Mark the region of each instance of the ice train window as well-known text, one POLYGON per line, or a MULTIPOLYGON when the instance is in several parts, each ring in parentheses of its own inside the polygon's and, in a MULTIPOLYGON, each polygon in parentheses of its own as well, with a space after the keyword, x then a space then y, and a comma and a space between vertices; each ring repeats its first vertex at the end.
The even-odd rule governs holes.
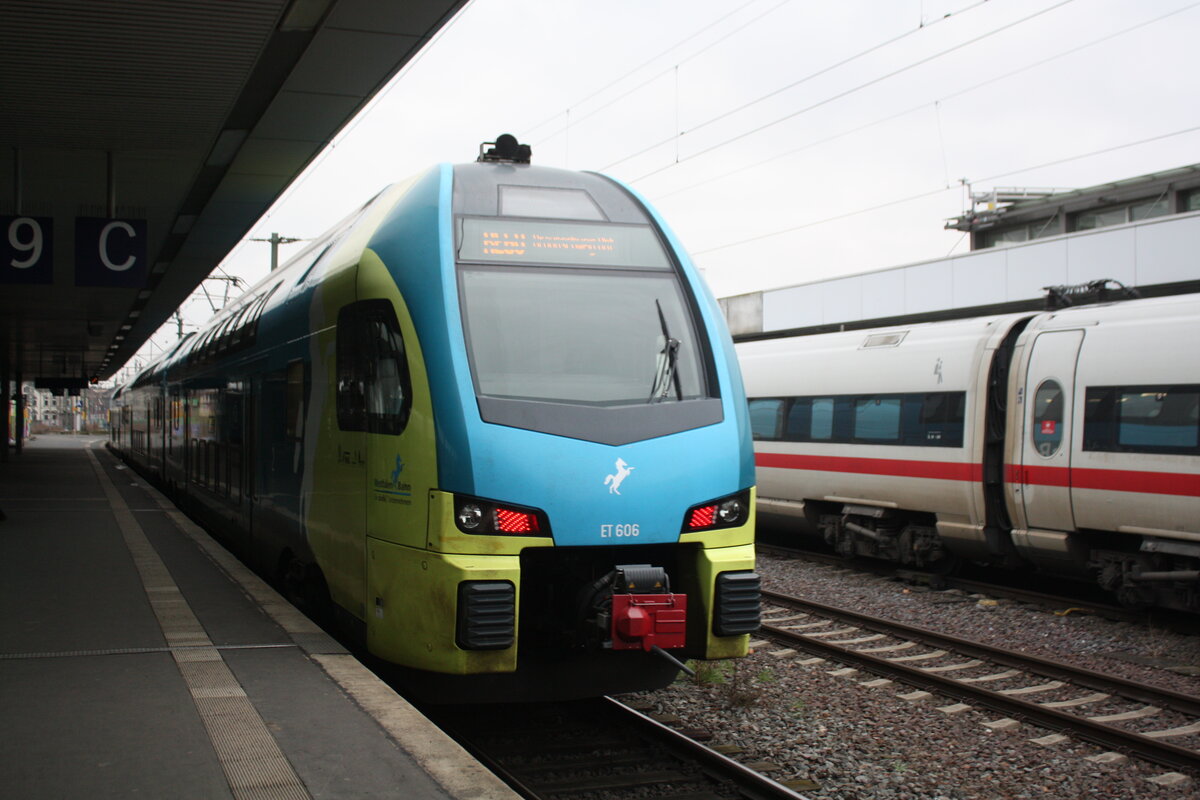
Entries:
POLYGON ((749 399, 749 411, 753 440, 776 440, 780 439, 779 432, 780 413, 784 403, 782 399, 771 398, 749 399))
POLYGON ((1107 452, 1131 452, 1184 455, 1200 455, 1200 384, 1151 385, 1087 388, 1083 450, 1107 452))
POLYGON ((810 434, 810 438, 814 440, 831 440, 833 436, 834 398, 813 398, 812 403, 812 410, 810 434))
POLYGON ((900 438, 901 397, 867 397, 865 398, 856 398, 854 409, 854 440, 895 441, 900 438))
POLYGON ((1038 387, 1034 398, 1032 440, 1035 449, 1043 456, 1048 457, 1053 456, 1060 448, 1063 434, 1064 400, 1062 388, 1056 381, 1046 380, 1038 387))

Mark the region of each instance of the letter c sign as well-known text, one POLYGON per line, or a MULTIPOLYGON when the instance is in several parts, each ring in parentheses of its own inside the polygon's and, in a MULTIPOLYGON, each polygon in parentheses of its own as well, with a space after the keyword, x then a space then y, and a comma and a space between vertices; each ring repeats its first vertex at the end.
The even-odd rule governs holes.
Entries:
POLYGON ((136 238, 136 233, 132 225, 125 221, 119 220, 114 220, 105 225, 101 232, 99 242, 99 256, 104 266, 115 272, 123 272, 135 265, 137 259, 134 255, 130 255, 119 265, 111 261, 108 243, 108 238, 114 229, 121 229, 129 238, 136 238))
POLYGON ((129 219, 113 219, 78 217, 75 221, 76 286, 134 287, 143 287, 148 273, 147 264, 147 225, 145 220, 129 219))

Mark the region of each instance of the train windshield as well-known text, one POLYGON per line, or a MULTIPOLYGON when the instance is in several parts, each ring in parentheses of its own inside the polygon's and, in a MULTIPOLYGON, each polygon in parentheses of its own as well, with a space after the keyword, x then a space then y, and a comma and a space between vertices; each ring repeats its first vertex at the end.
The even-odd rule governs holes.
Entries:
MULTIPOLYGON (((655 227, 642 215, 620 206, 624 196, 613 193, 606 201, 625 221, 602 221, 591 218, 529 218, 465 214, 456 218, 459 295, 466 343, 480 417, 485 422, 614 445, 672 434, 720 422, 724 415, 713 354, 689 285, 655 227)), ((495 195, 485 190, 472 193, 463 181, 463 205, 495 195)))
POLYGON ((465 326, 477 391, 481 396, 519 400, 606 406, 686 401, 708 396, 703 351, 676 273, 672 270, 627 270, 601 266, 594 268, 462 266, 460 276, 465 326))

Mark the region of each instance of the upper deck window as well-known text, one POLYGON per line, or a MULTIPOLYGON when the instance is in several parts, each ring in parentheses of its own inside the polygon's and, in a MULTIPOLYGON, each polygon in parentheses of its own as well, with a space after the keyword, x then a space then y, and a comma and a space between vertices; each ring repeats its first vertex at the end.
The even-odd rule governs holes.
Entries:
POLYGON ((502 217, 536 217, 558 219, 605 221, 605 217, 589 193, 582 189, 505 185, 500 185, 499 190, 499 210, 502 217))

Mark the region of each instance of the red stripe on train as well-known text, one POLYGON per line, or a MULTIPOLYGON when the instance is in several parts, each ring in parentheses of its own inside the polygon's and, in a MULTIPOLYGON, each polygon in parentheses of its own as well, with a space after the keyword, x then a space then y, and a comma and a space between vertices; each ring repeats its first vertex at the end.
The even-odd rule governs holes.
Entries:
POLYGON ((840 457, 800 455, 769 453, 756 453, 756 466, 804 470, 899 476, 931 479, 973 481, 982 481, 982 468, 981 464, 925 461, 840 457))
MULTIPOLYGON (((1008 465, 1005 479, 1010 483, 1138 493, 1200 497, 1200 475, 1110 469, 1045 467, 1008 465)), ((961 463, 763 453, 756 453, 756 466, 763 467, 947 480, 982 481, 982 465, 961 463)))
POLYGON ((1022 472, 1028 473, 1021 482, 1039 485, 1068 486, 1072 488, 1154 494, 1200 497, 1200 475, 1161 472, 1087 468, 1073 468, 1069 470, 1064 468, 1030 467, 1025 468, 1009 467, 1009 482, 1017 480, 1022 472))

